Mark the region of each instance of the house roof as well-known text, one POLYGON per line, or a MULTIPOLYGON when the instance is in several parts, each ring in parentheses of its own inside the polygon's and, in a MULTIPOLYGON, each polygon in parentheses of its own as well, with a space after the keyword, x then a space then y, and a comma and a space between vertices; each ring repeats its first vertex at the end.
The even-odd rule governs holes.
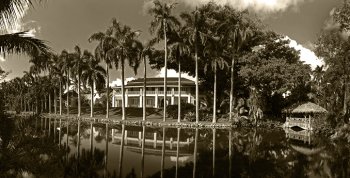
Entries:
MULTIPOLYGON (((147 86, 163 86, 164 84, 164 78, 158 77, 154 78, 146 78, 146 82, 147 86)), ((130 81, 125 86, 126 88, 135 87, 141 87, 143 86, 144 78, 137 78, 137 79, 130 81)), ((170 86, 178 86, 178 78, 176 77, 168 77, 167 80, 167 85, 170 86)), ((181 78, 181 86, 195 86, 195 82, 185 78, 181 78)), ((119 88, 120 86, 116 87, 119 88)))
POLYGON ((307 103, 300 105, 294 109, 293 108, 292 113, 326 113, 327 111, 327 110, 320 106, 316 104, 311 102, 307 102, 307 103))

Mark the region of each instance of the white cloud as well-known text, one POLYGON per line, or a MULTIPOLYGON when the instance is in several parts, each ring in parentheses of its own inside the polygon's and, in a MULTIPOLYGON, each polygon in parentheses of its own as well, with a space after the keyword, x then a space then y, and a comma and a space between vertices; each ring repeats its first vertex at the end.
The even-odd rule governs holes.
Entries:
MULTIPOLYGON (((309 0, 181 0, 181 1, 190 6, 195 7, 201 5, 206 4, 210 2, 214 2, 219 5, 228 5, 236 9, 240 10, 251 9, 255 11, 256 12, 261 13, 259 12, 268 13, 279 12, 284 11, 290 7, 294 7, 294 8, 301 3, 302 3, 309 0)), ((144 4, 144 8, 148 8, 151 7, 150 2, 153 2, 150 0, 146 0, 144 4)), ((174 0, 166 0, 169 2, 174 2, 174 0)))
POLYGON ((289 46, 294 48, 295 49, 300 51, 300 61, 302 61, 306 64, 309 64, 313 70, 314 68, 315 70, 316 66, 320 66, 324 65, 324 61, 322 59, 318 58, 314 52, 300 44, 299 44, 294 40, 290 39, 287 35, 285 38, 290 40, 289 46))
MULTIPOLYGON (((178 77, 179 75, 179 73, 172 69, 168 69, 167 72, 167 77, 178 77)), ((181 73, 181 77, 184 78, 194 81, 195 81, 195 77, 194 79, 191 75, 190 77, 187 73, 181 73)), ((164 66, 155 77, 165 77, 165 71, 164 66)))
MULTIPOLYGON (((121 86, 122 82, 121 83, 122 80, 118 78, 117 79, 111 82, 110 85, 112 87, 121 86)), ((126 78, 124 83, 125 85, 130 81, 135 79, 137 78, 131 77, 127 78, 126 78)))

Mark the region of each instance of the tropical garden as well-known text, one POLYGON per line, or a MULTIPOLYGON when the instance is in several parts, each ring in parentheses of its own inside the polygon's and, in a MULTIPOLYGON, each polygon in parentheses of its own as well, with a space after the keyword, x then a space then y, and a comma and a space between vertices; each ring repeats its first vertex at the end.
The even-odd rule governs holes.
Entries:
MULTIPOLYGON (((52 51, 44 41, 28 36, 23 32, 12 34, 4 34, 0 36, 1 54, 24 53, 29 54, 31 66, 22 76, 1 83, 1 92, 4 98, 1 102, 5 110, 30 111, 37 113, 66 114, 75 114, 79 117, 89 112, 91 118, 98 114, 103 114, 108 119, 111 115, 111 103, 110 70, 121 70, 122 106, 119 111, 122 120, 127 119, 125 104, 125 67, 132 68, 135 74, 141 71, 147 79, 146 66, 143 70, 138 67, 143 63, 148 64, 154 69, 174 69, 178 72, 187 73, 195 78, 195 105, 188 109, 179 102, 178 106, 165 106, 161 109, 163 120, 169 119, 169 114, 179 122, 185 119, 197 122, 205 120, 215 122, 221 119, 236 121, 239 115, 246 115, 253 120, 260 114, 264 119, 282 121, 283 109, 298 103, 310 101, 320 105, 328 110, 327 122, 334 127, 348 122, 349 105, 348 88, 348 53, 349 41, 345 34, 350 28, 348 24, 349 2, 343 3, 332 16, 332 20, 339 25, 331 30, 322 30, 315 46, 315 53, 324 60, 325 66, 313 69, 299 60, 299 52, 288 45, 290 41, 282 35, 267 29, 257 17, 247 11, 238 11, 229 6, 220 6, 212 2, 190 11, 175 13, 176 4, 154 1, 152 8, 147 10, 152 19, 149 24, 149 31, 153 38, 148 41, 141 41, 139 37, 141 32, 113 18, 109 26, 99 32, 91 34, 87 40, 96 46, 94 51, 84 50, 79 46, 57 53, 52 51), (100 100, 93 100, 97 92, 102 96, 100 100)), ((0 18, 2 24, 9 23, 17 18, 14 8, 22 9, 26 5, 33 6, 31 1, 8 1, 0 4, 2 16, 12 18, 0 18)), ((4 79, 9 72, 0 69, 0 80, 4 79)), ((146 103, 144 98, 142 120, 146 120, 146 103)), ((167 90, 167 74, 165 71, 164 90, 167 90)), ((144 88, 148 85, 144 79, 144 88)), ((181 75, 179 75, 179 85, 181 82, 181 75)), ((142 96, 146 99, 146 91, 142 96)))

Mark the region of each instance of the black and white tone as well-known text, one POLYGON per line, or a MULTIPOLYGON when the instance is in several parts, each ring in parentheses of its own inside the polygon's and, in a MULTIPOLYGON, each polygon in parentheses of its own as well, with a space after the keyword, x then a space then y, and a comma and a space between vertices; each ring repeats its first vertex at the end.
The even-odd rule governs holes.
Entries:
POLYGON ((350 178, 350 0, 0 0, 0 177, 31 178, 221 178, 350 178))

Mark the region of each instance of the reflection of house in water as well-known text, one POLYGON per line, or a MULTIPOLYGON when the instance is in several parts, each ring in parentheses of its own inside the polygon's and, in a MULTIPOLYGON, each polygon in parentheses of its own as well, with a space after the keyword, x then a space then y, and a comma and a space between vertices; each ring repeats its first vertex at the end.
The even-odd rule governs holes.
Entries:
POLYGON ((301 142, 311 144, 311 139, 312 135, 313 135, 311 130, 305 130, 299 129, 299 130, 291 128, 284 128, 286 134, 286 138, 294 140, 303 141, 301 142))
MULTIPOLYGON (((179 145, 179 152, 180 160, 187 160, 193 153, 190 149, 190 145, 193 141, 193 138, 186 138, 186 140, 181 140, 177 143, 177 138, 169 137, 166 136, 165 143, 165 155, 172 157, 175 156, 176 158, 177 144, 179 145)), ((163 141, 162 134, 154 130, 153 132, 149 131, 145 133, 145 154, 152 155, 162 155, 162 147, 163 141)), ((142 149, 142 131, 134 130, 125 130, 124 139, 124 148, 130 151, 142 154, 141 153, 142 149)), ((122 137, 122 129, 112 129, 112 144, 120 145, 122 137)))

